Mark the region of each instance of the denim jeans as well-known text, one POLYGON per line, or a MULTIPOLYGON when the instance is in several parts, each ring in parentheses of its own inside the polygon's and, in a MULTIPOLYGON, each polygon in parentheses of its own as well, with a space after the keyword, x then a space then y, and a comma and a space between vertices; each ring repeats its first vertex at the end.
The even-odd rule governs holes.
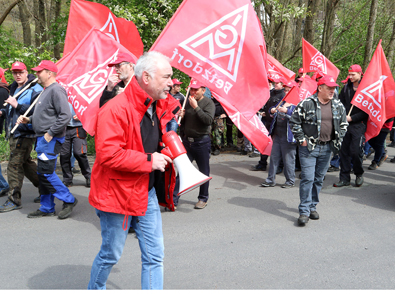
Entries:
POLYGON ((148 206, 145 216, 127 216, 120 214, 104 212, 96 209, 96 213, 100 219, 102 242, 101 248, 92 265, 90 280, 88 285, 88 289, 106 289, 106 282, 113 266, 117 263, 121 256, 124 248, 130 225, 135 229, 141 252, 142 267, 141 278, 141 289, 163 289, 163 267, 164 249, 161 214, 156 194, 155 187, 149 191, 148 200, 148 206), (126 228, 124 223, 126 219, 126 228))
POLYGON ((1 165, 0 167, 0 193, 3 190, 7 189, 8 187, 9 189, 9 185, 3 176, 1 170, 1 165))
POLYGON ((327 145, 318 145, 310 153, 307 147, 303 146, 299 146, 299 155, 301 167, 301 174, 302 176, 299 189, 300 199, 299 211, 300 215, 310 215, 310 211, 316 211, 316 206, 319 202, 319 194, 322 188, 323 180, 329 166, 331 154, 330 145, 326 144, 327 145))
POLYGON ((383 132, 381 131, 377 136, 373 138, 368 141, 370 145, 375 151, 374 158, 372 161, 378 163, 385 154, 385 146, 384 146, 386 138, 388 134, 387 132, 383 132))
POLYGON ((172 131, 177 132, 178 126, 178 124, 174 117, 173 119, 172 119, 167 123, 166 128, 166 132, 172 131))

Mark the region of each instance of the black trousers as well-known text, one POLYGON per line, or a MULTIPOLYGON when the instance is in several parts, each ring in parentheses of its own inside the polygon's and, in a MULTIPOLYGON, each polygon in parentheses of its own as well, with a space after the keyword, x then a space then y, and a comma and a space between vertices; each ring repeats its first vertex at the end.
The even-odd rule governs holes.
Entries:
POLYGON ((366 125, 363 123, 358 123, 349 125, 345 136, 343 139, 342 145, 339 153, 340 157, 340 181, 344 181, 349 182, 351 178, 350 176, 351 170, 351 163, 353 164, 353 168, 355 176, 360 176, 365 172, 362 165, 363 159, 363 148, 365 139, 364 134, 366 130, 366 125))

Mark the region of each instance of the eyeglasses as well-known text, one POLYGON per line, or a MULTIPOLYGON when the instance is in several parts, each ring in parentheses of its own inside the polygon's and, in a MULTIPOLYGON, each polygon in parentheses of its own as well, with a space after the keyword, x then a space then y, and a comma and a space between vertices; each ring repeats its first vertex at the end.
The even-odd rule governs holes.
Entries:
POLYGON ((25 73, 25 71, 12 71, 12 74, 15 75, 21 75, 25 73))
POLYGON ((123 62, 114 66, 116 67, 114 68, 119 69, 122 65, 126 64, 129 64, 129 62, 123 62))

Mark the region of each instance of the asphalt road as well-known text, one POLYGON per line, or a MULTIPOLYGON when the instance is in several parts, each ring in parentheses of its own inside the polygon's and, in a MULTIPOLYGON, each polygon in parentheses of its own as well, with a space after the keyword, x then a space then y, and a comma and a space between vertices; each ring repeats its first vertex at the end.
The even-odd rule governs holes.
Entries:
MULTIPOLYGON (((371 161, 365 161, 365 184, 359 188, 353 186, 341 188, 333 188, 331 184, 338 180, 338 173, 327 173, 318 208, 321 220, 311 221, 304 227, 297 227, 299 197, 297 188, 283 189, 279 186, 285 182, 283 174, 277 175, 277 186, 272 188, 258 187, 268 172, 253 172, 248 169, 259 160, 231 153, 223 154, 211 158, 210 201, 204 210, 194 210, 194 205, 197 200, 197 191, 192 191, 182 197, 177 212, 162 212, 165 243, 165 266, 164 289, 395 289, 394 251, 395 237, 394 229, 395 209, 395 164, 388 161, 395 156, 395 148, 388 148, 389 159, 375 171, 366 170, 371 161)), ((39 193, 26 179, 23 189, 23 209, 0 214, 1 249, 0 289, 86 289, 89 278, 91 265, 99 249, 101 242, 99 221, 88 201, 88 188, 84 187, 84 178, 80 175, 75 177, 71 192, 80 200, 69 220, 59 220, 55 217, 28 219, 27 214, 40 206, 32 201, 39 193)), ((140 254, 137 240, 133 235, 129 235, 122 258, 112 271, 107 284, 108 289, 140 289, 140 254)), ((56 200, 57 213, 61 208, 61 202, 56 200)))

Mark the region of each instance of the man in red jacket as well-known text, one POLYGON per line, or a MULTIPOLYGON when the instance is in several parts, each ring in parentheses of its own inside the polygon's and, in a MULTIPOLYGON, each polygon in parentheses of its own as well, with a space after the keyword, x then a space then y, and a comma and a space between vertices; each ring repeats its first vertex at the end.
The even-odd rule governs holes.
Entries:
POLYGON ((163 262, 164 252, 161 216, 157 198, 158 184, 167 164, 172 162, 170 158, 160 153, 158 148, 161 137, 165 131, 166 123, 176 114, 179 103, 173 104, 171 99, 167 99, 172 85, 172 68, 167 57, 157 52, 148 52, 141 56, 135 66, 135 76, 123 92, 108 102, 100 109, 95 138, 96 158, 92 171, 89 201, 95 208, 101 224, 102 246, 92 265, 91 275, 88 289, 105 289, 107 279, 113 266, 118 262, 123 250, 130 225, 134 228, 140 246, 142 263, 141 284, 142 289, 163 289, 163 262))

